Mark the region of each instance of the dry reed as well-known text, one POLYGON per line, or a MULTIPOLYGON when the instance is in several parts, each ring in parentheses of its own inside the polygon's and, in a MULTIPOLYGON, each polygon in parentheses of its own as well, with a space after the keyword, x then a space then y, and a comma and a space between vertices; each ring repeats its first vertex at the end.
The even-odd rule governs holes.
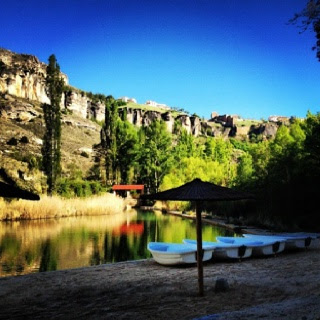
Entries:
POLYGON ((112 194, 106 194, 102 196, 95 196, 88 198, 82 198, 64 199, 56 196, 50 197, 42 195, 40 201, 16 200, 8 202, 4 201, 4 199, 0 198, 0 220, 38 219, 56 218, 72 216, 93 215, 100 215, 113 214, 123 212, 124 208, 125 208, 124 199, 121 198, 112 194))

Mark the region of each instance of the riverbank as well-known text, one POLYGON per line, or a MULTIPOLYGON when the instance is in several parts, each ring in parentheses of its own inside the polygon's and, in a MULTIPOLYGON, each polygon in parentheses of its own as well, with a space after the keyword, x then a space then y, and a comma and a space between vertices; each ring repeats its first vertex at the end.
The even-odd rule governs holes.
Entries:
MULTIPOLYGON (((247 225, 241 225, 233 223, 228 222, 226 218, 216 216, 212 217, 212 216, 206 214, 202 214, 202 223, 211 225, 223 228, 234 232, 244 234, 242 233, 261 234, 267 234, 271 232, 271 229, 264 229, 253 226, 247 225)), ((171 215, 176 216, 187 219, 196 220, 196 216, 195 213, 191 214, 186 214, 181 211, 175 211, 169 210, 164 213, 171 215)), ((139 210, 150 211, 162 211, 161 209, 152 207, 142 206, 139 210)))
POLYGON ((147 319, 196 319, 209 315, 206 319, 291 319, 320 319, 320 248, 310 248, 307 250, 283 253, 276 257, 247 259, 240 262, 209 262, 204 264, 204 275, 205 297, 197 297, 197 266, 183 267, 166 267, 155 263, 153 259, 96 266, 91 267, 40 273, 16 277, 0 278, 0 302, 1 318, 6 319, 147 319), (222 278, 229 283, 229 289, 224 292, 215 292, 215 281, 222 278))
POLYGON ((51 197, 44 195, 41 196, 39 201, 33 201, 18 199, 13 200, 9 202, 6 201, 2 198, 0 198, 0 221, 30 220, 41 219, 59 218, 63 217, 99 215, 113 214, 123 212, 126 208, 126 204, 124 199, 118 196, 106 192, 105 194, 83 198, 73 198, 69 199, 56 196, 51 197))

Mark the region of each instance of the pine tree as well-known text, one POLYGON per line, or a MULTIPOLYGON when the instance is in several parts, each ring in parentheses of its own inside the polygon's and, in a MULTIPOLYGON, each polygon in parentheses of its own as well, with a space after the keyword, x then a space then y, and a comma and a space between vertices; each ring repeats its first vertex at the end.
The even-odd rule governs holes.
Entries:
POLYGON ((50 104, 43 104, 44 117, 45 121, 46 129, 43 141, 42 153, 43 159, 43 169, 47 176, 48 193, 50 196, 55 188, 57 178, 61 171, 61 115, 60 104, 65 81, 61 77, 60 72, 60 68, 54 55, 49 56, 49 64, 47 68, 46 87, 46 93, 50 101, 50 104))

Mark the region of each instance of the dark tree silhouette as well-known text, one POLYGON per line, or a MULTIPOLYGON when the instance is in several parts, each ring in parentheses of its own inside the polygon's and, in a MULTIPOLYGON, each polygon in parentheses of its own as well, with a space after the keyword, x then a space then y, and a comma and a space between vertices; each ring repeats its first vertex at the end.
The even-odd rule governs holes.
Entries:
POLYGON ((60 104, 65 81, 61 77, 60 72, 60 68, 54 55, 49 56, 49 64, 47 68, 46 87, 46 92, 51 104, 43 104, 44 117, 45 121, 46 129, 43 141, 42 153, 43 159, 43 169, 47 176, 48 193, 50 196, 55 188, 57 178, 61 171, 61 115, 60 104))
POLYGON ((309 0, 305 8, 299 13, 295 14, 293 18, 289 20, 289 23, 296 25, 298 25, 300 29, 301 27, 301 32, 303 32, 311 28, 315 32, 317 40, 315 45, 312 49, 317 51, 316 55, 319 61, 320 61, 320 0, 309 0))

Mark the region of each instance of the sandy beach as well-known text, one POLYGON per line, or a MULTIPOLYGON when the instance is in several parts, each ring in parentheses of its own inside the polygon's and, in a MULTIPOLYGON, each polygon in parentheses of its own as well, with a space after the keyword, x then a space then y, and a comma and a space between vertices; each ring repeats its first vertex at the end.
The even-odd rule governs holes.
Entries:
POLYGON ((0 278, 0 319, 7 319, 202 319, 277 319, 320 319, 320 248, 310 248, 306 250, 291 252, 285 252, 275 257, 246 259, 241 262, 211 261, 204 264, 205 297, 198 297, 197 272, 196 266, 165 267, 158 264, 152 259, 41 273, 12 277, 0 278), (228 282, 229 288, 222 292, 215 292, 215 281, 222 278, 228 282))

